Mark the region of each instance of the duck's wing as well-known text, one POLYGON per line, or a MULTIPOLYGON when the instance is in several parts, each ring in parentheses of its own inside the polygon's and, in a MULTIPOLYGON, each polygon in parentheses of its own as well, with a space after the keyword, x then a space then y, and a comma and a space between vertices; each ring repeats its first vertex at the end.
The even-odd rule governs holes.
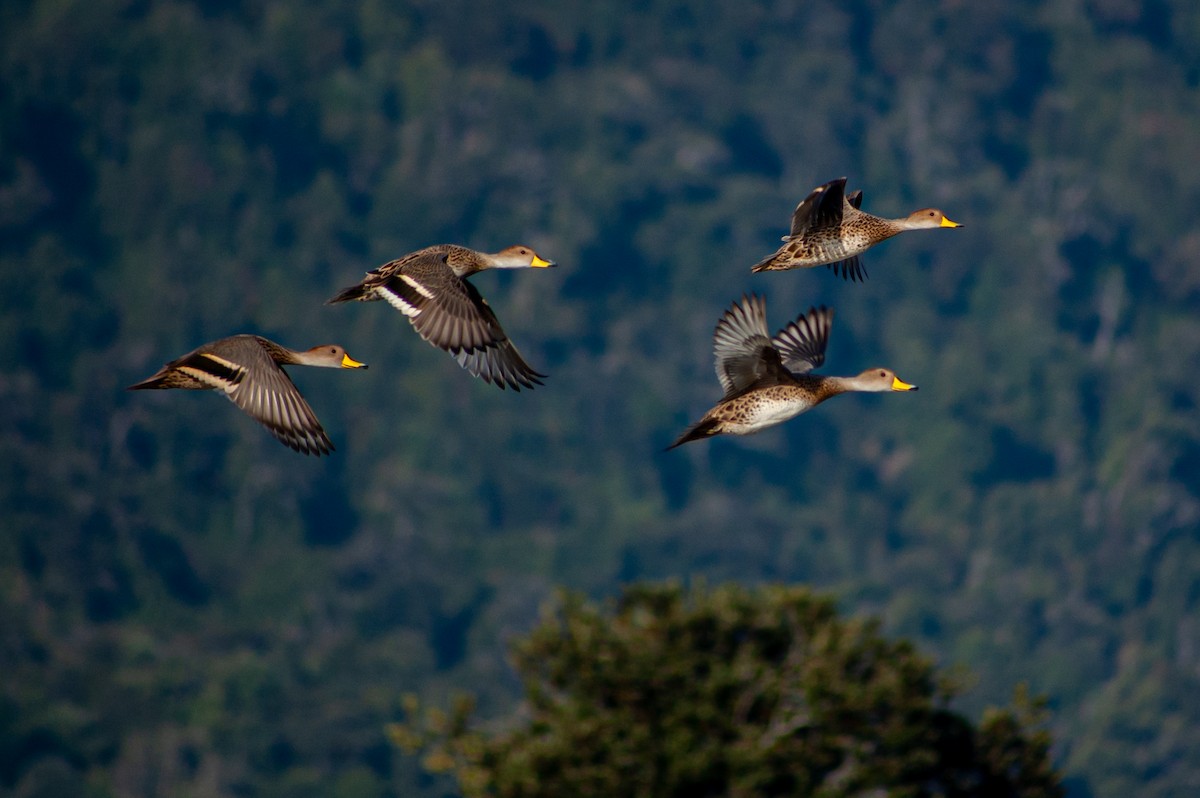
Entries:
POLYGON ((835 227, 841 224, 843 216, 844 191, 846 178, 842 177, 817 187, 798 205, 793 214, 789 237, 797 237, 813 229, 828 227, 835 227))
POLYGON ((522 386, 531 390, 537 385, 543 385, 542 380, 547 376, 531 368, 510 340, 506 339, 493 347, 473 350, 464 350, 454 355, 456 361, 470 373, 502 389, 509 387, 518 392, 522 386))
POLYGON ((785 326, 775 337, 772 342, 773 346, 778 352, 785 367, 793 373, 802 374, 819 367, 823 364, 833 317, 833 309, 822 306, 818 308, 811 308, 807 314, 802 314, 794 321, 785 326))
POLYGON ((776 378, 781 368, 780 354, 775 348, 767 332, 764 298, 757 295, 743 296, 742 303, 734 302, 717 323, 714 333, 715 370, 727 397, 734 395, 767 378, 776 378))
POLYGON ((330 454, 334 447, 313 411, 287 374, 257 341, 238 338, 224 346, 208 352, 201 351, 192 356, 190 366, 197 372, 207 372, 213 386, 223 391, 238 407, 267 428, 273 436, 294 450, 311 455, 330 454))
POLYGON ((409 261, 386 275, 376 287, 377 293, 405 315, 423 339, 448 352, 470 373, 502 388, 533 388, 544 376, 530 367, 506 335, 493 311, 474 286, 456 275, 447 264, 445 251, 409 261))
POLYGON ((846 203, 856 210, 861 210, 862 196, 862 190, 857 190, 845 196, 846 203))
POLYGON ((865 282, 868 275, 862 263, 860 256, 856 255, 843 260, 827 264, 827 267, 835 273, 840 275, 844 279, 851 281, 865 282))

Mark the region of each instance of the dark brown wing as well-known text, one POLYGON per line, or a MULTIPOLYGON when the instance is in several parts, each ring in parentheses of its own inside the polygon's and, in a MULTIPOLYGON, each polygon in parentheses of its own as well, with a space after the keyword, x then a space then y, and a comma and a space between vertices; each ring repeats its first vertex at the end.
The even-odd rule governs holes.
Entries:
POLYGON ((223 388, 226 395, 241 409, 268 429, 274 437, 294 450, 311 455, 330 454, 334 447, 317 418, 288 375, 257 342, 239 341, 236 348, 200 355, 208 358, 219 357, 242 368, 245 375, 236 383, 223 388))
POLYGON ((846 181, 845 177, 828 182, 816 188, 798 205, 793 214, 789 238, 802 235, 810 230, 841 225, 843 215, 844 190, 846 181))
POLYGON ((773 345, 778 351, 784 366, 796 374, 803 374, 819 367, 823 364, 833 317, 833 309, 822 306, 818 308, 811 308, 807 314, 802 314, 794 321, 785 326, 773 339, 773 345))
POLYGON ((427 341, 449 352, 470 373, 502 388, 533 388, 544 376, 530 367, 506 335, 495 314, 472 284, 456 276, 447 264, 445 252, 433 252, 424 257, 411 259, 380 281, 375 289, 380 296, 406 315, 418 333, 427 341))
POLYGON ((864 266, 862 264, 860 256, 856 255, 840 261, 826 264, 828 268, 845 279, 851 281, 865 282, 868 276, 864 266))
POLYGON ((768 335, 765 316, 765 301, 760 295, 743 296, 741 304, 735 302, 718 321, 714 334, 715 369, 727 398, 743 391, 767 378, 776 379, 782 369, 780 356, 768 335))

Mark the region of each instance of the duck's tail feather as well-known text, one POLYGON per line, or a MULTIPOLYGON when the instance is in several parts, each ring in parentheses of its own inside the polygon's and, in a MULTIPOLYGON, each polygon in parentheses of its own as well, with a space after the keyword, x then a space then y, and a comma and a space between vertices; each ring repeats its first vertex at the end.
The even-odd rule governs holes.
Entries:
POLYGON ((690 427, 673 443, 663 451, 668 451, 689 442, 706 438, 716 435, 716 422, 711 419, 704 419, 690 427))
POLYGON ((326 301, 326 304, 336 304, 349 301, 367 301, 376 298, 373 291, 367 288, 362 282, 361 283, 342 289, 338 294, 326 301))

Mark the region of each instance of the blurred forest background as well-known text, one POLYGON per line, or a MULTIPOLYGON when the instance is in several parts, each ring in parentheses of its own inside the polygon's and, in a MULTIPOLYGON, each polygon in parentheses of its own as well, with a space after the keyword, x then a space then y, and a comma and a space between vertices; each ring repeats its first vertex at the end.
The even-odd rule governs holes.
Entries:
POLYGON ((0 789, 23 795, 443 795, 448 788, 391 748, 383 731, 407 691, 436 700, 462 688, 479 694, 485 717, 510 711, 520 687, 503 653, 558 584, 602 598, 629 581, 669 578, 812 584, 974 679, 958 705, 973 716, 1023 683, 1050 699, 1055 758, 1074 797, 1181 796, 1200 788, 1200 386, 1200 6, 1187 0, 689 2, 649 0, 618 4, 235 0, 7 0, 0 14, 0 789), (729 302, 750 290, 765 293, 773 329, 814 303, 838 309, 825 372, 848 374, 885 364, 922 389, 915 395, 847 396, 761 436, 660 450, 720 396, 711 361, 711 329, 729 302), (441 241, 489 250, 528 243, 561 268, 474 278, 547 386, 513 395, 474 380, 384 304, 326 307, 322 301, 387 259, 441 241), (323 460, 295 455, 215 394, 127 394, 123 388, 200 343, 238 332, 261 332, 295 348, 336 341, 371 371, 293 370, 339 450, 323 460), (815 185, 843 174, 881 216, 937 205, 965 229, 907 234, 866 254, 867 284, 846 284, 824 269, 752 276, 748 267, 776 247, 796 203, 815 185))

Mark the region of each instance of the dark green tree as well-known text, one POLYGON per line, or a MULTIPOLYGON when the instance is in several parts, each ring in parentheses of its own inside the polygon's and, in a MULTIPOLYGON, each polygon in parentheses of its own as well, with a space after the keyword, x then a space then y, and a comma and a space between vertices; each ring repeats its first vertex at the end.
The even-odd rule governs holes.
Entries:
POLYGON ((1042 709, 1019 692, 1016 710, 989 710, 977 726, 948 706, 956 690, 907 642, 883 638, 875 620, 840 619, 833 601, 800 587, 776 586, 748 589, 731 585, 712 589, 642 584, 629 587, 606 611, 576 594, 564 594, 536 628, 514 646, 514 661, 525 685, 526 703, 516 718, 497 731, 471 723, 472 700, 464 698, 449 712, 420 710, 413 698, 409 707, 415 720, 392 727, 392 738, 405 749, 426 751, 426 768, 452 772, 465 796, 765 796, 1058 796, 1064 794, 1048 756, 1049 734, 1036 728, 1042 709))

